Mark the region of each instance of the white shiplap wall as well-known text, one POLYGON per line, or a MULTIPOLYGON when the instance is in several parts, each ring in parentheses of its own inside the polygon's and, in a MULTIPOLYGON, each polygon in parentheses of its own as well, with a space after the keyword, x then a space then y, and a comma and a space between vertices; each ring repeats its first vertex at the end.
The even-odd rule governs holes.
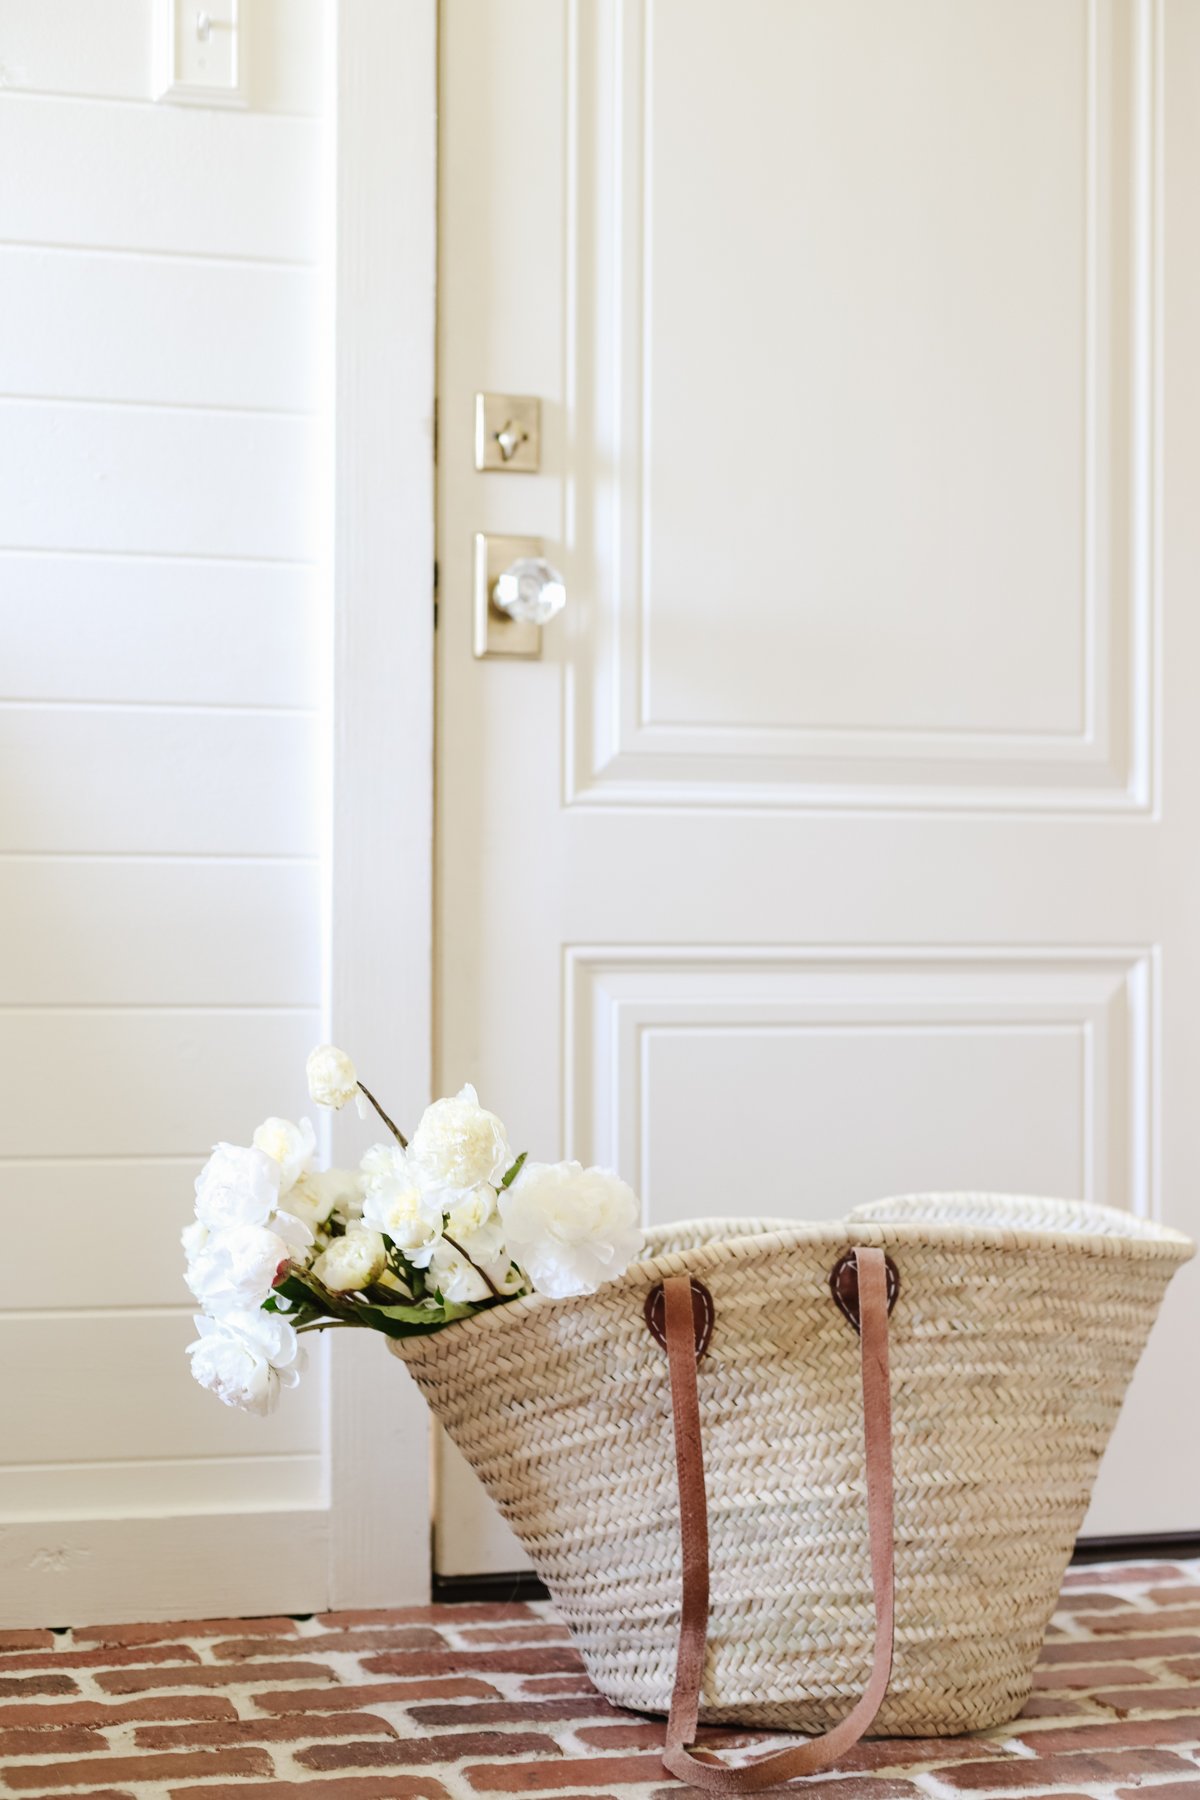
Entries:
POLYGON ((150 0, 8 0, 0 14, 0 1135, 0 1227, 8 1276, 0 1285, 0 1611, 57 1623, 98 1610, 189 1611, 245 1564, 239 1596, 247 1611, 281 1603, 263 1569, 262 1544, 300 1547, 326 1491, 322 1380, 310 1379, 269 1422, 233 1415, 191 1384, 181 1350, 193 1333, 176 1244, 197 1164, 217 1136, 244 1140, 265 1112, 303 1110, 303 1055, 321 1029, 324 631, 319 346, 324 20, 321 0, 242 0, 250 104, 246 112, 161 105, 150 100, 150 0))

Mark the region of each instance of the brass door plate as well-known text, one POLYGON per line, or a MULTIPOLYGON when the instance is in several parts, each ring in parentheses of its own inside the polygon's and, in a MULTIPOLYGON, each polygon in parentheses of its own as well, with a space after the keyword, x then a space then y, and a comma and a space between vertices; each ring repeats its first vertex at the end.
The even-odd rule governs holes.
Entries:
POLYGON ((531 659, 540 656, 542 631, 540 625, 511 619, 491 602, 492 589, 500 574, 515 560, 543 555, 543 543, 538 538, 476 533, 474 540, 473 583, 473 650, 475 658, 506 657, 531 659))
POLYGON ((475 397, 475 466, 476 470, 520 473, 537 473, 540 463, 540 401, 536 397, 478 393, 475 397))

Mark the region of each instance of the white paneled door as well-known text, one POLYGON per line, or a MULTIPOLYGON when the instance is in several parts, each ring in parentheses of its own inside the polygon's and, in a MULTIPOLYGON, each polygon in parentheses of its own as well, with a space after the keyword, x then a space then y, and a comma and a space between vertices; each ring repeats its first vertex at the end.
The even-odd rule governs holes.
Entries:
MULTIPOLYGON (((524 1148, 616 1164, 641 1190, 650 1219, 729 1211, 820 1219, 888 1191, 973 1187, 1080 1195, 1200 1230, 1200 940, 1200 540, 1194 496, 1200 475, 1199 9, 1181 0, 576 0, 445 0, 442 15, 438 970, 440 1086, 474 1079, 524 1148), (536 661, 472 655, 473 533, 540 536, 569 593, 536 661), (471 431, 479 390, 542 398, 541 472, 476 472, 471 431)), ((1179 1430, 1179 1372, 1200 1356, 1200 1269, 1179 1277, 1106 1463, 1087 1530, 1097 1535, 1200 1529, 1200 1434, 1179 1430)), ((514 1567, 519 1554, 460 1467, 444 1455, 438 1555, 443 1571, 514 1567)))

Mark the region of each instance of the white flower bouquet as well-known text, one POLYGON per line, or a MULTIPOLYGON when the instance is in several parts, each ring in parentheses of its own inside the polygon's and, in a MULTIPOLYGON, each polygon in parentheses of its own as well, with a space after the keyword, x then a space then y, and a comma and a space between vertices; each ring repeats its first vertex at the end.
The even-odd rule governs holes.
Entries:
POLYGON ((318 1104, 338 1110, 354 1098, 364 1118, 372 1106, 391 1136, 366 1152, 357 1170, 315 1170, 316 1137, 310 1122, 269 1118, 256 1130, 250 1148, 218 1143, 196 1182, 195 1220, 183 1231, 187 1285, 201 1306, 197 1339, 188 1349, 195 1378, 227 1404, 265 1414, 300 1377, 305 1358, 300 1335, 339 1326, 360 1326, 397 1338, 436 1331, 466 1316, 536 1291, 557 1298, 588 1294, 624 1271, 643 1249, 638 1202, 631 1189, 612 1172, 568 1162, 540 1165, 512 1152, 502 1121, 481 1106, 473 1086, 427 1107, 409 1141, 365 1087, 346 1053, 329 1044, 312 1050, 306 1064, 310 1096, 318 1104))

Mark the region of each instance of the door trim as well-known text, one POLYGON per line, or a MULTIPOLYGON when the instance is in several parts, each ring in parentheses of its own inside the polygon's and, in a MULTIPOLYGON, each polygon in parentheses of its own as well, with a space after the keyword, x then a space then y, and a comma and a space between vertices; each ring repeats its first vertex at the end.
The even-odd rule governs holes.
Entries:
MULTIPOLYGON (((437 0, 335 0, 332 156, 330 292, 332 356, 326 390, 332 411, 332 765, 326 987, 332 1040, 345 1045, 407 1118, 419 1113, 430 1095, 432 1010, 433 648, 437 0)), ((329 1342, 330 1604, 336 1607, 425 1602, 430 1593, 429 1423, 424 1403, 373 1333, 332 1333, 329 1342)))

